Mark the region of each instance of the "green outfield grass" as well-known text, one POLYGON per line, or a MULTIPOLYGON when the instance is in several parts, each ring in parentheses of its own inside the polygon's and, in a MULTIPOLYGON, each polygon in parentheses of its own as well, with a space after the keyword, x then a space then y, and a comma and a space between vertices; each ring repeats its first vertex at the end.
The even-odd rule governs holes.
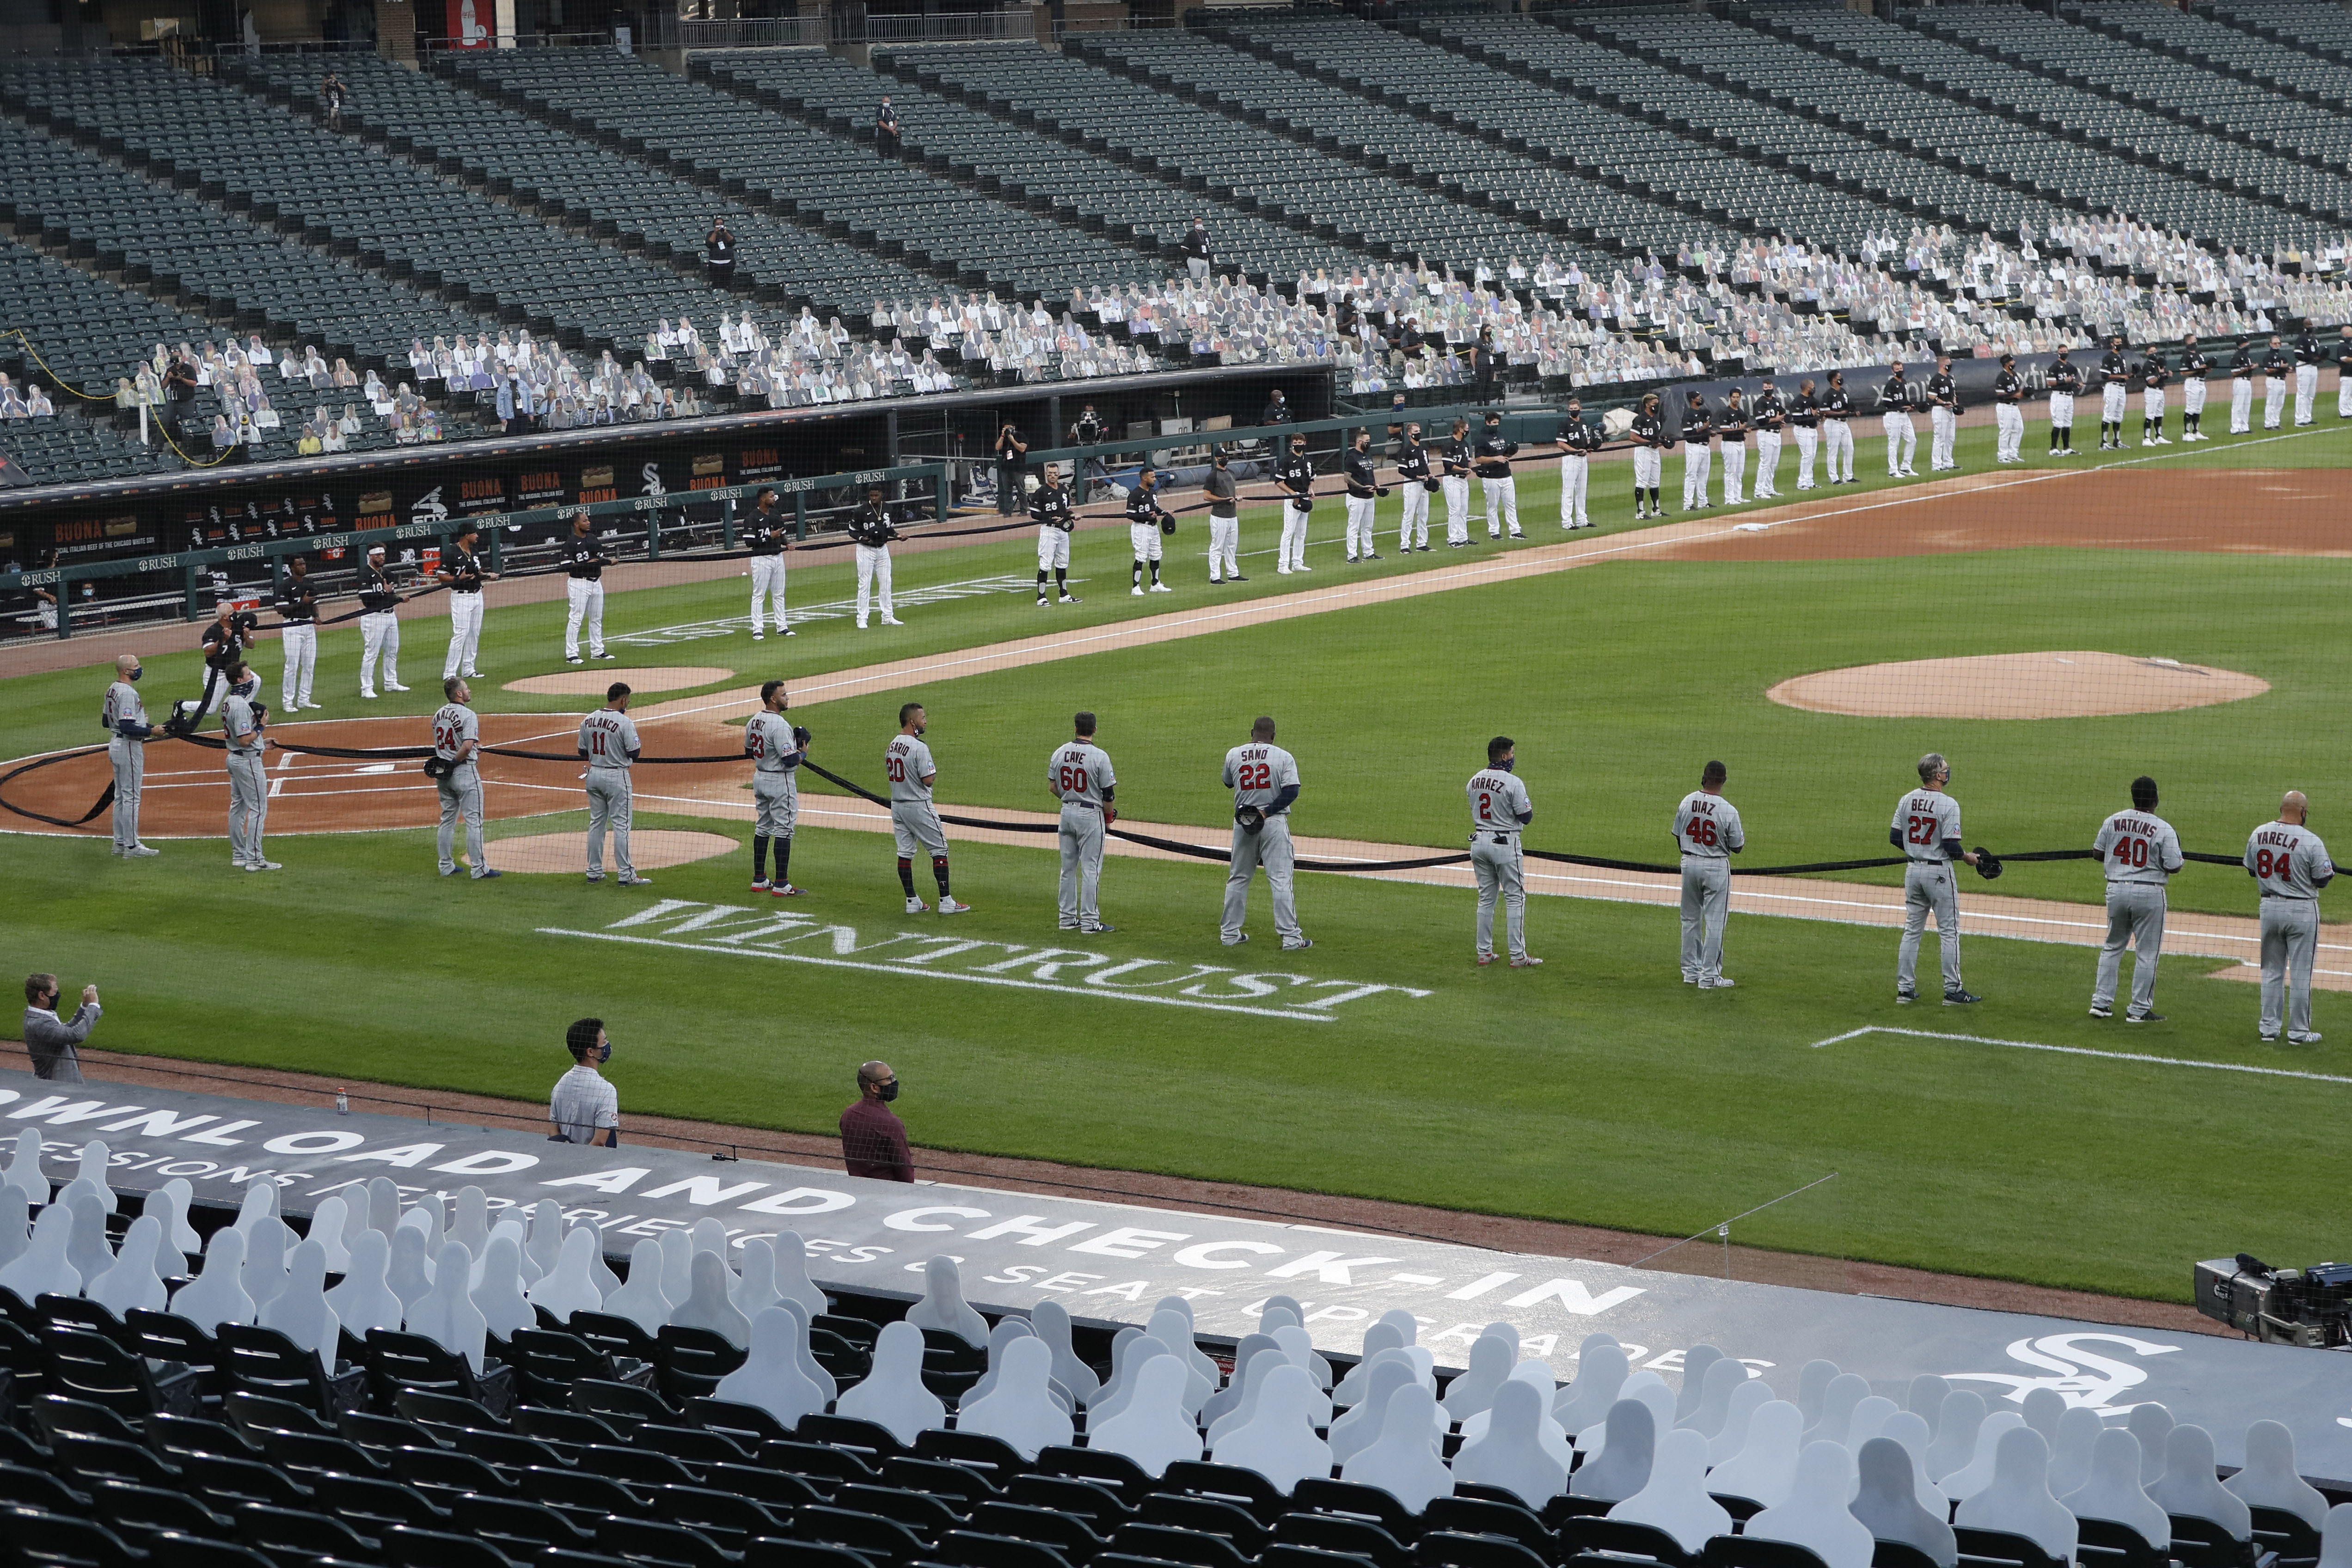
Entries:
MULTIPOLYGON (((434 877, 429 831, 279 842, 289 869, 266 879, 231 875, 218 842, 174 842, 157 861, 116 862, 100 843, 58 843, 24 859, 1 929, 9 949, 108 997, 94 1045, 537 1100, 563 1068, 562 1026, 591 1012, 608 1020, 625 1114, 667 1113, 817 1132, 832 1128, 857 1060, 882 1055, 908 1086, 900 1107, 920 1143, 1685 1234, 1833 1171, 1832 1186, 1738 1227, 1743 1243, 2182 1300, 2190 1259, 2236 1248, 2307 1258, 2334 1246, 2326 1215, 2302 1200, 2352 1087, 1885 1035, 1814 1044, 1870 1024, 2178 1058, 2343 1071, 2346 1048, 2256 1047, 2253 987, 2197 978, 2213 961, 2170 960, 2158 997, 2171 1022, 2136 1029, 2084 1016, 2093 955, 2080 949, 1971 937, 1968 976, 1990 1000, 1969 1012, 1893 1005, 1893 933, 1795 921, 1735 917, 1726 964, 1738 989, 1701 994, 1678 983, 1672 910, 1538 899, 1530 921, 1540 971, 1479 970, 1469 963, 1471 898, 1444 889, 1310 877, 1299 895, 1312 952, 1276 952, 1259 892, 1247 949, 1216 942, 1217 869, 1114 860, 1106 877, 1106 914, 1122 929, 1087 945, 1174 967, 1126 972, 1127 985, 1213 964, 1311 981, 1371 981, 1430 993, 1363 996, 1318 1024, 771 960, 757 953, 614 944, 542 930, 602 931, 662 898, 750 907, 744 855, 655 872, 656 887, 630 892, 554 875, 478 884, 434 877)), ((903 915, 884 837, 805 828, 793 870, 814 892, 788 912, 849 926, 867 956, 901 931, 1024 949, 1055 943, 1050 854, 977 846, 957 851, 958 890, 976 910, 950 923, 903 915)))

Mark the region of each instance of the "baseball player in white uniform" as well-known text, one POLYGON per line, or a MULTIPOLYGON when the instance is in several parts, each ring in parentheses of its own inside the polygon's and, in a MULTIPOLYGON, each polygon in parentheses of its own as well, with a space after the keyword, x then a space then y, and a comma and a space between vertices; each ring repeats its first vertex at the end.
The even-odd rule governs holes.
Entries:
POLYGON ((2195 332, 2184 336, 2179 366, 2182 395, 2184 443, 2205 440, 2200 428, 2202 413, 2207 400, 2209 359, 2202 353, 2195 332))
POLYGON ((750 889, 780 898, 802 896, 804 891, 788 881, 789 858, 797 815, 797 768, 805 756, 810 733, 785 720, 789 698, 782 679, 770 679, 761 686, 761 709, 746 723, 745 752, 754 762, 753 786, 756 817, 753 841, 754 878, 750 889), (772 880, 768 868, 768 854, 772 846, 776 868, 772 880))
POLYGON ((1682 510, 1685 511, 1707 507, 1713 459, 1713 419, 1698 392, 1689 393, 1680 426, 1680 437, 1683 447, 1682 510))
POLYGON ((1303 434, 1292 436, 1288 452, 1276 463, 1272 477, 1284 496, 1277 553, 1277 574, 1308 571, 1305 559, 1313 500, 1314 468, 1307 451, 1307 438, 1303 434))
POLYGON ((297 554, 289 561, 287 576, 275 591, 274 605, 280 620, 281 647, 285 659, 281 685, 281 708, 289 712, 322 706, 310 700, 316 661, 318 605, 315 586, 309 582, 307 558, 297 554))
POLYGON ((2314 407, 2323 352, 2315 334, 2307 322, 2299 336, 2294 353, 2294 376, 2295 396, 2294 423, 2297 426, 2310 426, 2314 421, 2314 407))
POLYGON ((503 873, 487 867, 483 831, 484 795, 477 761, 480 743, 478 718, 470 708, 470 690, 464 678, 453 675, 444 678, 445 703, 433 717, 433 740, 440 807, 437 846, 440 876, 448 877, 458 869, 452 854, 456 826, 462 817, 473 879, 496 879, 503 873))
POLYGON ((2125 1016, 2128 1023, 2162 1022, 2164 1016, 2153 1012, 2153 995, 2167 914, 2167 883, 2185 864, 2176 830, 2154 813, 2159 797, 2155 780, 2144 775, 2131 783, 2132 808, 2105 818, 2094 842, 2105 869, 2108 929, 2098 961, 2090 1016, 2109 1018, 2119 981, 2123 950, 2128 941, 2136 951, 2132 999, 2125 1016))
POLYGON ((1346 558, 1349 563, 1380 559, 1373 530, 1378 499, 1386 496, 1387 489, 1377 484, 1377 466, 1370 449, 1370 431, 1359 428, 1342 459, 1342 469, 1345 485, 1346 522, 1345 527, 1346 558))
POLYGON ((136 687, 142 669, 137 656, 127 654, 116 658, 116 679, 110 685, 102 703, 101 723, 109 736, 108 745, 115 791, 112 805, 113 854, 121 858, 154 857, 161 852, 139 841, 139 819, 143 776, 143 746, 152 731, 136 687))
POLYGON ((1524 538, 1517 511, 1516 481, 1511 470, 1511 459, 1517 456, 1519 445, 1504 435, 1500 414, 1489 411, 1484 417, 1484 432, 1475 447, 1475 468, 1480 480, 1489 540, 1510 538, 1524 538))
POLYGON ((1675 810, 1672 828, 1681 858, 1681 970, 1683 981, 1704 989, 1730 988, 1735 983, 1722 974, 1722 954, 1728 909, 1729 881, 1728 857, 1745 847, 1744 829, 1737 807, 1720 795, 1728 773, 1723 762, 1710 760, 1703 768, 1700 788, 1685 795, 1675 810))
POLYGON ((2260 888, 2261 996, 2260 1037, 2266 1042, 2278 1040, 2284 1021, 2287 1040, 2298 1044, 2318 1044, 2323 1037, 2311 1028, 2311 991, 2319 921, 2316 905, 2318 891, 2331 881, 2336 870, 2324 844, 2307 826, 2307 801, 2300 790, 2285 794, 2276 821, 2261 826, 2251 834, 2242 862, 2260 888))
POLYGON ((1906 922, 1898 956, 1897 1003, 1907 1004, 1917 1000, 1914 972, 1927 917, 1933 913, 1940 939, 1944 999, 1947 1005, 1969 1005, 1982 999, 1966 991, 1962 983, 1955 864, 1962 860, 1976 865, 1979 855, 1962 847, 1960 808, 1946 790, 1951 770, 1943 754, 1930 752, 1916 763, 1921 786, 1899 797, 1889 830, 1889 842, 1902 851, 1909 861, 1905 877, 1906 922))
POLYGON ((1935 370, 1925 384, 1930 409, 1931 444, 1931 471, 1953 470, 1958 468, 1954 451, 1959 411, 1959 395, 1948 354, 1937 357, 1935 370))
POLYGON ((1276 731, 1272 717, 1255 719, 1249 741, 1228 751, 1222 775, 1223 784, 1234 792, 1235 819, 1221 930, 1223 945, 1236 945, 1249 940, 1243 928, 1250 885, 1258 868, 1264 867, 1271 891, 1275 921, 1284 952, 1313 947, 1300 928, 1296 912, 1293 885, 1295 855, 1286 816, 1301 787, 1296 760, 1274 742, 1276 731))
POLYGON ((1588 512, 1590 454, 1600 446, 1601 431, 1583 419, 1580 399, 1570 396, 1554 444, 1562 454, 1559 461, 1561 528, 1567 531, 1592 527, 1588 512))
POLYGON ((1446 508, 1446 533, 1449 545, 1457 548, 1468 545, 1469 479, 1472 466, 1473 445, 1467 437, 1467 421, 1454 420, 1449 439, 1439 448, 1441 492, 1446 508))
POLYGON ((586 840, 586 880, 592 884, 604 880, 604 843, 608 827, 612 835, 618 884, 625 887, 651 884, 635 872, 630 849, 633 807, 632 768, 641 752, 640 741, 634 722, 627 715, 632 688, 620 681, 609 686, 605 706, 584 717, 578 734, 577 754, 586 766, 585 781, 589 815, 586 840))
POLYGON ((1798 451, 1796 490, 1802 491, 1816 488, 1814 475, 1821 437, 1821 410, 1813 379, 1802 378, 1797 395, 1790 404, 1790 422, 1798 451))
POLYGON ((227 670, 228 689, 222 709, 226 760, 230 787, 228 825, 234 866, 245 871, 267 871, 281 868, 278 863, 266 859, 261 843, 268 807, 268 784, 264 754, 268 743, 265 733, 266 708, 257 700, 261 680, 258 674, 239 659, 227 670))
POLYGON ((1853 398, 1844 384, 1841 371, 1832 371, 1821 402, 1822 452, 1828 483, 1853 483, 1853 470, 1855 445, 1849 423, 1854 411, 1853 398))
POLYGON ((919 847, 929 849, 939 894, 938 912, 944 916, 968 912, 971 906, 955 901, 950 893, 948 844, 931 798, 937 770, 923 736, 927 727, 927 712, 922 703, 905 703, 899 711, 900 731, 886 747, 885 764, 898 857, 897 867, 908 914, 924 912, 929 906, 915 894, 912 869, 913 858, 919 847))
POLYGON ((584 511, 574 517, 571 536, 563 542, 560 557, 566 572, 567 616, 564 637, 566 663, 583 664, 580 637, 584 624, 588 636, 589 656, 600 659, 618 658, 606 650, 604 638, 604 588, 601 573, 614 563, 592 534, 592 521, 584 511))
POLYGON ((371 546, 358 578, 357 589, 362 610, 359 622, 362 637, 362 693, 364 699, 375 700, 375 673, 380 657, 383 679, 386 691, 404 691, 410 689, 396 680, 400 640, 397 608, 401 599, 386 569, 386 547, 381 543, 371 546))
POLYGON ((1046 787, 1060 803, 1059 826, 1060 872, 1058 910, 1060 929, 1093 935, 1118 929, 1100 921, 1098 893, 1108 827, 1116 820, 1114 768, 1108 753, 1096 744, 1097 715, 1087 710, 1074 716, 1074 738, 1050 753, 1046 768, 1046 787))
POLYGON ((853 514, 846 527, 855 548, 857 585, 855 619, 858 629, 867 629, 869 594, 878 595, 878 606, 883 625, 904 625, 895 616, 892 592, 892 563, 888 545, 899 534, 881 486, 868 488, 865 503, 853 514))
POLYGON ((1891 365, 1888 379, 1882 384, 1877 398, 1886 446, 1887 474, 1889 478, 1916 476, 1914 465, 1917 431, 1910 408, 1909 386, 1898 360, 1891 365))
POLYGON ((1420 439, 1421 428, 1417 422, 1405 425, 1396 459, 1396 473, 1402 499, 1399 540, 1399 553, 1428 551, 1430 496, 1438 489, 1438 481, 1432 473, 1432 454, 1420 439))
POLYGON ((451 618, 450 638, 445 663, 445 680, 453 676, 469 679, 480 677, 475 665, 484 620, 486 582, 499 575, 485 569, 476 550, 478 530, 475 523, 462 522, 451 544, 444 551, 435 574, 447 586, 451 618))
POLYGON ((2263 360, 2264 386, 2263 429, 2275 430, 2281 427, 2289 380, 2295 374, 2294 358, 2284 348, 2280 335, 2273 334, 2263 360))
POLYGON ((1750 412, 1756 431, 1757 453, 1756 483, 1752 493, 1755 500, 1777 499, 1777 471, 1784 441, 1787 408, 1772 377, 1765 376, 1750 412))
POLYGON ((1475 958, 1481 967, 1496 960, 1493 939, 1497 898, 1505 908, 1507 946, 1510 968, 1538 966, 1543 961, 1528 954, 1525 932, 1526 898, 1521 832, 1532 821, 1532 806, 1528 789, 1515 774, 1515 742, 1507 736, 1496 736, 1487 744, 1487 766, 1471 777, 1465 787, 1471 812, 1470 858, 1478 888, 1475 925, 1475 958))
POLYGON ((2232 435, 2249 434, 2252 428, 2253 392, 2253 375, 2258 361, 2251 340, 2242 340, 2231 363, 2231 394, 2229 433, 2232 435))
POLYGON ((1633 443, 1633 463, 1637 521, 1664 516, 1661 495, 1664 454, 1669 440, 1664 428, 1663 409, 1657 393, 1644 394, 1628 430, 1633 443))
POLYGON ((1039 524, 1037 541, 1036 602, 1039 607, 1048 607, 1047 579, 1051 573, 1062 604, 1076 604, 1082 601, 1069 592, 1066 576, 1071 536, 1076 521, 1072 493, 1061 484, 1058 466, 1048 462, 1041 467, 1039 488, 1027 498, 1028 513, 1039 524))
POLYGON ((2005 353, 2000 356, 2000 369, 1995 377, 1992 392, 1997 429, 1996 463, 2022 461, 2020 448, 2025 427, 2022 408, 2025 383, 2015 371, 2015 355, 2005 353))
POLYGON ((1739 388, 1734 386, 1727 394, 1726 405, 1717 421, 1722 463, 1724 505, 1731 506, 1744 505, 1747 499, 1743 493, 1748 457, 1747 436, 1753 421, 1739 388))
POLYGON ((1172 529, 1172 520, 1159 500, 1157 471, 1147 463, 1139 471, 1137 485, 1127 496, 1126 513, 1129 519, 1131 553, 1131 594, 1139 596, 1148 593, 1173 592, 1161 579, 1164 529, 1172 529), (1148 590, 1144 581, 1147 564, 1150 574, 1148 590))
POLYGON ((2122 334, 2110 334, 2099 365, 2099 384, 2102 401, 2101 449, 2123 449, 2121 436, 2128 397, 2130 371, 2122 334))
POLYGON ((788 623, 786 605, 788 577, 786 555, 794 524, 780 511, 778 493, 772 489, 760 490, 753 511, 745 519, 740 536, 750 552, 751 591, 750 626, 754 641, 764 638, 763 614, 772 614, 777 633, 786 636, 795 635, 788 623))

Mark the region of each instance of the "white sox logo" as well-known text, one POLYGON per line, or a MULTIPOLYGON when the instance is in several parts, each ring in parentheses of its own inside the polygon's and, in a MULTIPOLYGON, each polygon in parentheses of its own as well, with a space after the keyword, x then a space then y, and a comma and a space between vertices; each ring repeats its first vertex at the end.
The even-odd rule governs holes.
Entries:
POLYGON ((657 463, 649 461, 642 465, 643 494, 657 500, 667 495, 667 490, 661 479, 657 463))
POLYGON ((2143 1358, 2176 1353, 2181 1348, 2111 1332, 2071 1332, 2014 1341, 2006 1352, 2021 1363, 2047 1370, 2048 1375, 2034 1376, 2003 1373, 1948 1373, 1944 1375, 1954 1382, 1980 1381, 2009 1385, 2008 1400, 2021 1403, 2032 1389, 2047 1388, 2061 1394, 2069 1407, 2085 1407, 2107 1415, 2128 1411, 2137 1401, 2116 1404, 2117 1396, 2147 1380, 2147 1368, 2082 1348, 2094 1342, 2117 1346, 2143 1358))
POLYGON ((416 521, 437 522, 446 521, 449 511, 441 500, 441 487, 436 486, 425 492, 412 503, 412 520, 416 521))

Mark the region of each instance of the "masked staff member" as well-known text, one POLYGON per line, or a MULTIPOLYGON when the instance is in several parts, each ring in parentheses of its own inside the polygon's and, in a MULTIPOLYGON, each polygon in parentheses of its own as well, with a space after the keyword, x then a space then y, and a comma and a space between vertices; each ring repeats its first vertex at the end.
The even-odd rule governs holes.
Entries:
POLYGON ((1511 539, 1524 539, 1517 510, 1516 482, 1512 475, 1511 459, 1518 454, 1518 445, 1505 436, 1499 413, 1489 411, 1484 418, 1484 432, 1476 446, 1476 470, 1481 482, 1489 541, 1503 538, 1506 528, 1511 539))
POLYGON ((763 640, 763 607, 772 610, 776 631, 782 636, 795 636, 788 623, 786 610, 787 567, 785 555, 792 541, 794 523, 782 512, 777 492, 772 488, 761 489, 754 510, 746 520, 741 536, 751 553, 751 628, 753 640, 763 640))
POLYGON ((1307 573, 1305 554, 1311 508, 1315 470, 1307 452, 1307 438, 1303 434, 1291 437, 1289 452, 1276 466, 1273 478, 1285 499, 1282 510, 1282 527, 1278 548, 1278 574, 1307 573))
POLYGON ((1469 541, 1468 520, 1469 479, 1473 463, 1473 447, 1467 437, 1467 422, 1458 418, 1452 423, 1450 437, 1440 448, 1440 485, 1446 510, 1446 536, 1450 547, 1465 547, 1469 541))
POLYGON ((1018 517, 1023 514, 1025 503, 1024 476, 1028 445, 1014 424, 1008 422, 1001 426, 996 444, 996 458, 999 515, 1018 517))
POLYGON ((1661 490, 1664 453, 1669 441, 1657 393, 1644 394, 1630 427, 1637 521, 1664 517, 1661 490))
POLYGON ((1212 469, 1202 484, 1209 500, 1210 567, 1212 584, 1247 581, 1238 568, 1238 547, 1237 482, 1230 471, 1228 456, 1222 447, 1212 448, 1212 469))
POLYGON ((574 517, 571 536, 565 542, 560 558, 567 574, 567 620, 565 631, 565 657, 568 663, 581 665, 580 635, 584 620, 592 657, 600 659, 615 658, 604 647, 603 627, 604 588, 601 579, 603 570, 614 563, 593 536, 590 518, 583 512, 574 517))
POLYGON ((1157 471, 1147 465, 1139 473, 1136 488, 1129 493, 1126 510, 1129 524, 1132 556, 1131 594, 1140 595, 1147 592, 1144 583, 1145 567, 1149 563, 1150 593, 1172 592, 1160 579, 1164 533, 1172 528, 1172 519, 1160 504, 1157 493, 1157 471))
POLYGON ((1560 452, 1560 513, 1563 531, 1592 527, 1587 512, 1590 455, 1600 447, 1601 431, 1583 418, 1580 401, 1571 395, 1554 444, 1560 452))
POLYGON ((1048 462, 1041 470, 1039 489, 1029 499, 1028 510, 1038 526, 1037 542, 1036 602, 1040 608, 1048 606, 1047 573, 1051 571, 1062 604, 1076 604, 1081 601, 1069 592, 1066 580, 1071 534, 1076 523, 1070 491, 1061 484, 1057 467, 1048 462))
POLYGON ((1402 490, 1402 509, 1400 526, 1399 545, 1401 553, 1429 550, 1428 536, 1430 497, 1440 488, 1432 472, 1432 455, 1422 441, 1419 423, 1406 423, 1400 431, 1395 464, 1397 477, 1402 490))
POLYGON ((281 622, 281 646, 285 659, 281 688, 281 708, 287 711, 321 707, 310 700, 316 661, 318 605, 314 586, 308 579, 307 557, 298 555, 289 559, 288 574, 274 595, 274 607, 281 622))
POLYGON ((869 592, 878 587, 879 610, 884 626, 904 625, 893 614, 890 542, 899 535, 881 486, 868 488, 864 504, 851 517, 847 531, 855 544, 857 584, 855 620, 858 629, 868 629, 869 592))
POLYGON ((1759 500, 1777 499, 1777 468, 1784 441, 1783 431, 1787 415, 1786 405, 1772 377, 1765 376, 1749 414, 1756 432, 1757 468, 1752 498, 1759 500))
POLYGON ((481 678, 476 663, 484 618, 486 582, 499 575, 484 568, 477 551, 478 529, 473 522, 461 522, 454 541, 443 555, 435 574, 447 587, 451 609, 451 634, 445 663, 444 680, 461 676, 467 680, 481 678))
POLYGON ((1377 486, 1375 463, 1370 451, 1370 432, 1359 429, 1343 460, 1347 508, 1346 538, 1347 559, 1349 563, 1382 559, 1376 549, 1374 525, 1377 500, 1388 494, 1386 488, 1377 486))
POLYGON ((110 686, 102 704, 101 723, 109 737, 108 746, 114 784, 112 816, 114 856, 128 858, 153 857, 161 852, 139 841, 139 819, 143 775, 143 747, 152 731, 136 687, 142 669, 137 655, 124 654, 115 659, 115 679, 110 686))

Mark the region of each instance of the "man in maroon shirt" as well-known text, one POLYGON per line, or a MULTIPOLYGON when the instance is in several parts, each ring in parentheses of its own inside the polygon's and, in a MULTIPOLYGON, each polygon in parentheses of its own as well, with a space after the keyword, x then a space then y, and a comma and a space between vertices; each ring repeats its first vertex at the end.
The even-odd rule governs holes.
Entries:
POLYGON ((856 1073, 862 1097, 839 1118, 845 1170, 852 1176, 911 1183, 915 1180, 913 1163, 903 1123, 887 1104, 897 1098, 900 1085, 888 1064, 877 1060, 863 1064, 856 1073))

